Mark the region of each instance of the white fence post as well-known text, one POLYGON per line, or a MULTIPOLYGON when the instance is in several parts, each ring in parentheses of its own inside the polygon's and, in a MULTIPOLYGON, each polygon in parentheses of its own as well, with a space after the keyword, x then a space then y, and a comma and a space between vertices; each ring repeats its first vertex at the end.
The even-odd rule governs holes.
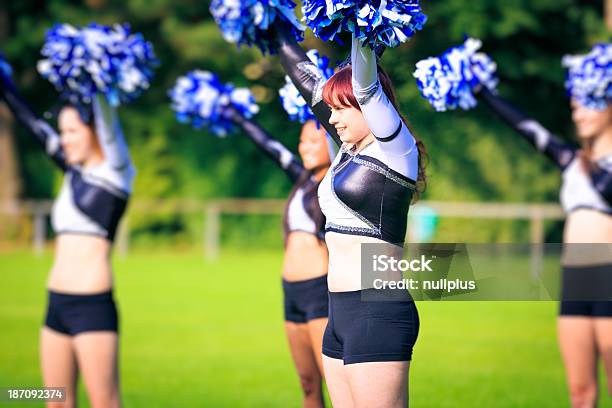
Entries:
POLYGON ((129 217, 126 216, 121 222, 118 229, 117 234, 117 248, 118 254, 122 257, 127 257, 129 250, 129 217))
POLYGON ((530 227, 531 233, 531 271, 533 279, 539 279, 543 271, 544 257, 544 223, 542 209, 538 207, 533 207, 531 211, 530 227))
POLYGON ((33 248, 36 256, 40 256, 44 251, 45 244, 47 231, 46 218, 46 212, 44 206, 39 204, 35 204, 33 209, 34 225, 33 248))
POLYGON ((204 237, 204 258, 213 260, 219 257, 220 226, 220 222, 221 210, 219 204, 215 203, 209 203, 206 207, 205 214, 204 237))

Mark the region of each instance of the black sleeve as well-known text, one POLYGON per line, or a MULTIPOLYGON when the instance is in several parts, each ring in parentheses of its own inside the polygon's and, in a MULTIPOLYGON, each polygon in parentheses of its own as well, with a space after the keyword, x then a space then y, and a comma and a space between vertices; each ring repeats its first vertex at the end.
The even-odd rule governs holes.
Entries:
POLYGON ((280 57, 281 64, 289 77, 311 108, 315 116, 331 137, 339 147, 342 143, 334 127, 328 122, 331 115, 331 111, 329 107, 322 99, 322 93, 325 82, 318 68, 308 57, 300 45, 289 35, 280 30, 276 30, 278 43, 278 53, 280 57))
POLYGON ((603 165, 598 165, 590 172, 590 176, 593 184, 595 188, 604 200, 612 207, 612 159, 603 165))
POLYGON ((479 94, 493 111, 517 132, 521 135, 537 150, 545 155, 555 163, 559 168, 564 169, 572 160, 576 154, 577 148, 563 141, 554 135, 545 128, 537 121, 528 117, 509 103, 509 102, 494 94, 484 87, 479 94))
POLYGON ((305 169, 299 160, 295 156, 295 155, 279 142, 271 137, 267 132, 254 122, 246 118, 233 108, 229 107, 227 111, 230 119, 242 129, 253 143, 270 158, 282 169, 283 169, 289 178, 293 183, 297 181, 305 169))
POLYGON ((31 109, 19 94, 14 85, 9 79, 0 74, 0 94, 18 121, 30 131, 47 154, 64 172, 68 166, 65 160, 64 152, 61 146, 60 136, 49 124, 35 115, 31 109))

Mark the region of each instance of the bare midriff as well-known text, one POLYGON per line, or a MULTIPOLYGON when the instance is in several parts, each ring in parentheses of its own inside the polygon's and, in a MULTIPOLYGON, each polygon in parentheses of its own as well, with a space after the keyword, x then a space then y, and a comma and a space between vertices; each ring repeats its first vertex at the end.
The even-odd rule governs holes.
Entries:
POLYGON ((318 239, 315 235, 306 232, 296 231, 288 234, 286 245, 282 276, 284 280, 291 282, 301 281, 318 278, 327 274, 328 266, 328 252, 327 247, 324 242, 318 239))
POLYGON ((567 216, 564 233, 564 243, 612 243, 612 216, 595 210, 587 209, 579 209, 572 212, 567 216))
POLYGON ((95 236, 79 234, 61 234, 56 238, 55 249, 55 258, 48 281, 47 285, 50 290, 63 293, 86 294, 98 293, 110 290, 113 284, 112 268, 110 258, 112 244, 107 239, 95 236))
POLYGON ((612 265, 612 216, 590 209, 579 209, 573 211, 567 216, 564 233, 564 244, 562 258, 562 264, 566 267, 575 267, 605 265, 612 265))
MULTIPOLYGON (((395 257, 400 260, 402 256, 402 248, 379 239, 365 236, 344 234, 333 232, 327 232, 325 237, 329 252, 328 288, 330 292, 342 292, 363 290, 371 287, 370 283, 364 287, 361 274, 362 262, 362 244, 381 244, 376 249, 377 255, 390 255, 395 257)), ((401 274, 394 278, 401 278, 401 274)))

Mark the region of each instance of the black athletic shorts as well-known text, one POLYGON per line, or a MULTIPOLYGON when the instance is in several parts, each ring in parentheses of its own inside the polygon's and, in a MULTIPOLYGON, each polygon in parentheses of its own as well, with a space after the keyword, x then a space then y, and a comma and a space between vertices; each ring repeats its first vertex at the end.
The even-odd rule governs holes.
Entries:
POLYGON ((343 360, 344 364, 350 364, 366 362, 397 361, 411 361, 413 347, 417 339, 419 330, 419 317, 415 303, 411 299, 389 301, 362 299, 363 295, 375 289, 370 289, 362 291, 340 292, 329 292, 330 309, 329 318, 323 341, 323 354, 329 357, 343 360))
POLYGON ((46 326, 58 332, 69 335, 75 335, 83 332, 94 331, 118 331, 118 312, 113 298, 112 291, 96 294, 66 294, 49 291, 49 295, 47 313, 45 321, 46 326))
POLYGON ((328 298, 327 275, 307 280, 291 282, 283 280, 284 304, 285 320, 296 323, 305 323, 311 320, 328 316, 328 298))
POLYGON ((564 266, 562 272, 562 291, 560 307, 560 315, 567 316, 608 317, 612 317, 612 264, 604 265, 582 266, 564 266))

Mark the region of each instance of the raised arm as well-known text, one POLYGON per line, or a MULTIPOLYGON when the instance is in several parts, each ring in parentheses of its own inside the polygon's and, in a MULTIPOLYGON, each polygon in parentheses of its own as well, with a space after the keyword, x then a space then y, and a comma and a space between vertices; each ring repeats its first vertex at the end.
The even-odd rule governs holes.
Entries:
POLYGON ((281 30, 277 30, 278 46, 278 52, 281 63, 286 73, 309 105, 317 119, 338 146, 342 144, 335 128, 328 122, 332 112, 322 98, 322 93, 325 81, 318 68, 308 57, 304 50, 291 36, 287 35, 281 30))
POLYGON ((488 89, 484 88, 479 91, 479 95, 491 108, 499 116, 511 127, 522 136, 537 150, 553 161, 559 168, 564 169, 572 160, 576 154, 577 148, 569 144, 564 142, 550 132, 535 120, 528 117, 507 101, 489 91, 488 89))
POLYGON ((96 133, 106 160, 114 169, 120 172, 128 171, 132 165, 127 144, 123 135, 116 109, 110 106, 103 96, 98 94, 93 98, 93 107, 96 133))
POLYGON ((64 171, 68 166, 65 160, 65 156, 61 146, 61 142, 59 134, 45 121, 36 116, 32 110, 20 95, 12 81, 7 77, 0 73, 0 93, 3 99, 19 122, 29 130, 50 158, 64 171))
POLYGON ((230 106, 227 110, 227 114, 232 121, 242 128, 251 141, 280 167, 287 175, 292 182, 296 182, 304 171, 304 167, 291 151, 290 151, 278 141, 274 139, 263 129, 259 125, 243 116, 235 109, 230 106))
POLYGON ((404 156, 417 148, 415 139, 392 103, 386 95, 378 79, 376 53, 369 47, 363 47, 358 39, 353 36, 351 57, 352 69, 352 78, 353 92, 359 104, 370 129, 384 152, 393 156, 404 156))

